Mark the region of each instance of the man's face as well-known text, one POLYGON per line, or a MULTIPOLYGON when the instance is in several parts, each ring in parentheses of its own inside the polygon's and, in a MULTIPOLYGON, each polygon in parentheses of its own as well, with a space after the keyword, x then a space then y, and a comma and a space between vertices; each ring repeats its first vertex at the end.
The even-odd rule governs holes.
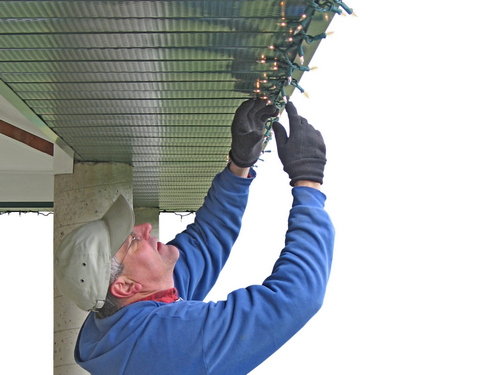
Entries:
POLYGON ((153 289, 162 290, 170 287, 167 282, 171 282, 175 264, 179 257, 179 252, 177 248, 173 246, 168 246, 162 243, 158 242, 156 238, 150 235, 151 226, 148 222, 134 227, 132 232, 136 240, 129 236, 117 254, 118 261, 123 262, 124 269, 122 275, 126 276, 131 279, 141 284, 148 289, 153 289))

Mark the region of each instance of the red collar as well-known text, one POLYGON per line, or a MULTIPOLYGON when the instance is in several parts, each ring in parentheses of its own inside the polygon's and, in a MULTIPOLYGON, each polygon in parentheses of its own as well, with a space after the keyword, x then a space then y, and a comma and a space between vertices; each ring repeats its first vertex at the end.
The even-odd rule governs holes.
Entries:
POLYGON ((145 301, 155 301, 167 303, 171 303, 175 302, 179 299, 177 290, 175 287, 170 289, 158 292, 145 298, 138 301, 136 302, 145 301))

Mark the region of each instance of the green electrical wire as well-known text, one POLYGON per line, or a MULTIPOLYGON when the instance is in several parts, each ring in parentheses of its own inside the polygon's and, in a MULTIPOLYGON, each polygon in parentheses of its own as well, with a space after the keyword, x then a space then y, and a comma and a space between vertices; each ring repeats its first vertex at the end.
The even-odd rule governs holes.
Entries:
POLYGON ((303 93, 304 91, 292 77, 294 71, 298 71, 305 72, 310 71, 310 67, 302 65, 304 53, 302 45, 304 41, 309 44, 325 38, 327 34, 323 33, 313 36, 309 35, 304 31, 316 11, 324 13, 342 14, 344 9, 348 14, 352 14, 353 10, 340 0, 325 1, 325 2, 309 0, 309 5, 300 20, 286 20, 285 25, 296 25, 293 35, 288 38, 286 44, 282 46, 271 46, 272 51, 274 51, 274 56, 264 56, 263 62, 273 61, 273 69, 266 83, 262 83, 258 91, 279 109, 283 109, 287 101, 286 95, 284 89, 286 85, 292 85, 296 87, 303 93), (300 64, 295 63, 291 58, 298 55, 300 64))
MULTIPOLYGON (((294 71, 306 72, 310 70, 309 66, 303 66, 304 52, 302 44, 305 42, 309 44, 325 38, 327 34, 323 33, 314 36, 308 35, 305 30, 309 24, 315 12, 328 13, 333 13, 333 16, 337 15, 341 15, 344 11, 350 15, 353 14, 353 9, 349 8, 343 1, 339 0, 324 1, 316 0, 309 0, 308 5, 302 17, 298 20, 280 20, 283 25, 289 26, 294 30, 284 45, 269 47, 275 53, 271 56, 263 56, 258 62, 265 63, 272 61, 272 70, 265 74, 265 79, 259 80, 259 87, 258 92, 278 109, 282 111, 288 101, 285 91, 286 85, 292 85, 302 93, 306 92, 298 83, 298 82, 293 76, 294 71), (298 55, 300 64, 293 62, 298 55)), ((263 149, 263 153, 269 141, 272 139, 272 123, 278 121, 278 116, 268 120, 265 126, 265 131, 263 149)))
POLYGON ((350 16, 353 12, 353 10, 340 0, 336 0, 328 1, 322 3, 313 1, 314 0, 310 0, 311 6, 312 7, 317 11, 326 13, 327 12, 333 12, 337 14, 342 14, 342 9, 345 10, 350 16))

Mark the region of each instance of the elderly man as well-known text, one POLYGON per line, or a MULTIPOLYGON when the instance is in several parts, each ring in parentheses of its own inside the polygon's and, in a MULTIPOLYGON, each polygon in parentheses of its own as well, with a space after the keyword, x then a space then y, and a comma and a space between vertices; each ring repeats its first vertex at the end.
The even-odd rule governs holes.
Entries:
POLYGON ((250 100, 243 103, 236 112, 232 125, 231 161, 226 169, 215 177, 203 205, 197 213, 195 222, 168 244, 160 243, 150 235, 151 225, 143 224, 133 227, 133 213, 123 197, 119 197, 102 218, 78 228, 64 239, 55 256, 56 280, 63 294, 85 310, 92 310, 81 329, 75 349, 75 362, 93 374, 247 374, 273 353, 297 332, 321 308, 330 271, 333 251, 334 231, 329 217, 324 208, 325 196, 319 189, 322 184, 326 150, 321 134, 299 115, 291 102, 286 105, 290 126, 289 137, 279 122, 273 125, 280 159, 291 180, 293 201, 289 217, 285 246, 270 275, 263 283, 229 293, 226 301, 202 302, 216 281, 238 236, 250 186, 257 174, 251 167, 261 154, 265 121, 278 112, 261 100, 250 100))

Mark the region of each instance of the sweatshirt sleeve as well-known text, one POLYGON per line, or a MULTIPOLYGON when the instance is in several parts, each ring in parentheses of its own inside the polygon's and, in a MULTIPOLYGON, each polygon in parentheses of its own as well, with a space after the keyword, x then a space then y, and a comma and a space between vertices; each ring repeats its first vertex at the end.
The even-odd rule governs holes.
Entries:
POLYGON ((294 335, 319 310, 322 305, 330 273, 333 253, 334 229, 330 219, 324 208, 325 195, 318 190, 307 187, 294 187, 292 193, 294 198, 289 217, 285 246, 276 262, 271 275, 261 284, 232 292, 225 301, 209 304, 204 331, 205 358, 208 374, 246 374, 266 359, 294 335))
POLYGON ((234 175, 227 166, 223 172, 219 173, 214 179, 201 208, 197 211, 195 222, 187 227, 185 231, 177 235, 170 243, 178 248, 180 253, 174 272, 174 281, 180 297, 187 300, 203 300, 213 286, 228 258, 233 245, 239 234, 243 215, 248 201, 249 187, 256 175, 255 170, 250 170, 253 177, 243 178, 234 175))

